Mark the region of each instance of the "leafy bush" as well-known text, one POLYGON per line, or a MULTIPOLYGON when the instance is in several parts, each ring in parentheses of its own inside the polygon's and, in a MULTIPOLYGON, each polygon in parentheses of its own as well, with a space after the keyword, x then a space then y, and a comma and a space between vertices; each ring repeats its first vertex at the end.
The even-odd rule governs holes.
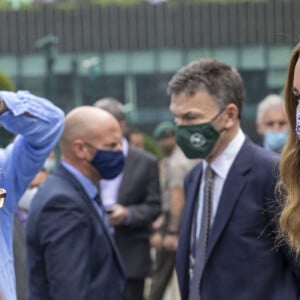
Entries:
POLYGON ((13 91, 17 90, 16 89, 15 85, 12 79, 10 78, 2 72, 0 72, 0 90, 13 91))
POLYGON ((159 160, 163 158, 163 155, 161 150, 154 139, 150 136, 146 134, 144 134, 144 149, 149 152, 156 156, 159 160))

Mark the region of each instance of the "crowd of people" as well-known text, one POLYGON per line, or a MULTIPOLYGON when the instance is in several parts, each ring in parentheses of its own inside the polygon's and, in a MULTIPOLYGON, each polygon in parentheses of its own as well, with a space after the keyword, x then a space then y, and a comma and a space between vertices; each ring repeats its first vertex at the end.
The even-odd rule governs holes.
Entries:
POLYGON ((298 184, 300 169, 300 64, 299 60, 300 44, 292 51, 284 95, 269 94, 257 105, 256 128, 262 142, 256 144, 248 138, 241 126, 245 96, 243 80, 237 70, 228 64, 209 58, 196 60, 178 70, 169 82, 170 110, 176 122, 162 120, 154 129, 152 136, 162 153, 162 160, 145 149, 145 135, 137 128, 127 128, 124 105, 118 100, 113 98, 98 99, 93 106, 77 106, 66 115, 49 100, 21 91, 14 93, 0 90, 0 121, 3 127, 16 135, 13 141, 0 151, 0 300, 70 300, 162 300, 175 273, 181 300, 297 300, 300 296, 300 188, 298 184), (54 151, 57 144, 60 151, 54 151))

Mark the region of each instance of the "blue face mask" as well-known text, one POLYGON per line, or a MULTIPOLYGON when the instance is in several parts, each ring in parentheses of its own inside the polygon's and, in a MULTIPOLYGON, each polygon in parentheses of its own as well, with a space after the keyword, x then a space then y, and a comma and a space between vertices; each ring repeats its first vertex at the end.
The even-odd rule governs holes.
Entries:
POLYGON ((277 152, 281 152, 282 149, 286 141, 288 136, 288 132, 286 131, 267 131, 264 136, 264 140, 263 145, 264 143, 264 148, 277 152))
POLYGON ((104 179, 112 179, 118 176, 122 171, 124 166, 125 160, 124 155, 122 151, 113 151, 101 150, 97 149, 94 157, 90 163, 95 167, 104 179))

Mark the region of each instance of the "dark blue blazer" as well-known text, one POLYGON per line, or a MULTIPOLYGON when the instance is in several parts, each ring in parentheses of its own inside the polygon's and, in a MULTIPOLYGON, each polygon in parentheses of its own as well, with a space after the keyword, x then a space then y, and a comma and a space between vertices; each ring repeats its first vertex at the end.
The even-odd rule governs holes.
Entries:
MULTIPOLYGON (((222 191, 218 208, 210 236, 204 269, 199 286, 201 300, 298 300, 300 279, 300 267, 294 256, 284 245, 276 246, 277 217, 279 210, 279 204, 275 199, 274 191, 278 174, 277 159, 275 155, 257 146, 248 139, 246 139, 228 174, 222 191)), ((183 216, 178 249, 176 266, 181 294, 183 300, 188 299, 189 287, 189 250, 193 213, 198 194, 202 172, 202 166, 200 162, 187 176, 185 182, 186 201, 183 216)))
POLYGON ((88 196, 79 182, 63 166, 59 166, 57 170, 40 187, 38 192, 33 200, 27 225, 27 244, 29 275, 29 300, 123 300, 124 284, 124 270, 113 240, 88 196))

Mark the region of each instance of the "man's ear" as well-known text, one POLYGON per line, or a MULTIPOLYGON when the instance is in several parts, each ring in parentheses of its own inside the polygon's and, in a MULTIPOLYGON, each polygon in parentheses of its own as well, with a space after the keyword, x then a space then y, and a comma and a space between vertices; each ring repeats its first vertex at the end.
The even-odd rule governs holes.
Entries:
POLYGON ((224 127, 225 129, 229 129, 233 127, 238 121, 239 111, 237 105, 233 103, 229 103, 226 107, 225 114, 225 123, 224 127))
POLYGON ((84 141, 80 139, 75 139, 72 143, 72 151, 75 157, 79 159, 84 159, 88 157, 89 157, 90 154, 88 153, 87 148, 85 145, 84 141))

